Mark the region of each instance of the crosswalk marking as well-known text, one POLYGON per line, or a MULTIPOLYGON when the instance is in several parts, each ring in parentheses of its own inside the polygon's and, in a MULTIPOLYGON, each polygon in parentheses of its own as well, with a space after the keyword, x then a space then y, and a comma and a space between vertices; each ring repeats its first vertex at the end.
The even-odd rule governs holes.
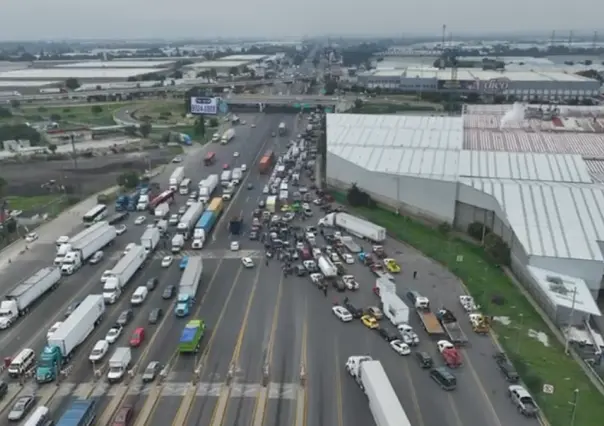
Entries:
POLYGON ((166 256, 172 256, 177 260, 185 256, 192 257, 200 257, 210 259, 240 259, 244 257, 259 258, 263 257, 263 252, 260 250, 241 250, 237 251, 223 250, 202 250, 198 251, 190 250, 184 250, 177 254, 173 254, 168 250, 157 250, 152 259, 159 260, 166 256))

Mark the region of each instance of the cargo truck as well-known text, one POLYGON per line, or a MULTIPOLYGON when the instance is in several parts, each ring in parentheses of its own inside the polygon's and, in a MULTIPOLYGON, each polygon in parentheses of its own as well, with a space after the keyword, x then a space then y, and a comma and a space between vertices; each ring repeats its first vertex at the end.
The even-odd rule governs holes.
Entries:
POLYGON ((69 316, 49 338, 47 344, 43 349, 38 359, 36 371, 36 381, 39 383, 47 383, 56 379, 61 369, 73 356, 77 347, 84 342, 94 329, 101 321, 105 312, 105 307, 103 296, 94 294, 86 297, 82 302, 69 316))
POLYGON ((141 245, 145 250, 148 255, 154 251, 157 247, 159 243, 161 236, 161 230, 157 227, 150 227, 152 228, 147 228, 141 237, 141 245))
POLYGON ((178 253, 183 249, 184 245, 184 236, 181 234, 178 234, 174 235, 171 241, 171 252, 174 253, 178 253))
POLYGON ((331 213, 319 220, 319 226, 326 226, 340 228, 355 236, 368 239, 375 242, 382 242, 387 238, 385 228, 374 224, 368 221, 351 215, 346 213, 331 213))
POLYGON ((218 198, 215 198, 207 210, 202 215, 196 225, 193 236, 192 249, 201 249, 208 237, 222 211, 222 199, 218 198), (220 203, 216 203, 214 200, 218 201, 220 203))
POLYGON ((277 201, 277 197, 275 196, 268 196, 266 200, 266 210, 271 213, 275 213, 276 209, 277 201))
POLYGON ((108 225, 108 221, 102 221, 94 224, 80 232, 70 238, 66 237, 61 237, 61 244, 57 244, 57 253, 53 263, 57 266, 61 265, 66 254, 72 251, 72 246, 85 239, 91 234, 95 233, 99 229, 103 228, 108 225))
POLYGON ((267 174, 269 173, 273 163, 274 158, 274 154, 272 150, 267 150, 264 154, 259 163, 259 170, 260 174, 267 174))
POLYGON ((96 409, 97 399, 72 399, 67 408, 56 423, 53 424, 56 426, 85 426, 90 425, 93 423, 96 416, 96 409))
POLYGON ((135 245, 123 256, 113 268, 103 286, 103 297, 106 304, 115 304, 121 295, 123 290, 134 275, 143 265, 147 257, 146 249, 139 245, 135 245))
POLYGON ((324 256, 320 256, 318 259, 318 265, 321 272, 326 278, 333 278, 337 277, 337 272, 338 272, 336 267, 328 258, 324 256))
POLYGON ((190 257, 179 283, 177 303, 175 307, 175 315, 178 317, 184 317, 188 315, 194 303, 198 288, 201 280, 203 269, 202 257, 190 257))
POLYGON ((201 202, 192 203, 185 213, 181 218, 177 226, 177 233, 183 235, 184 238, 187 239, 192 235, 194 227, 202 214, 204 210, 204 204, 201 202))
POLYGON ((233 182, 231 182, 223 188, 222 195, 222 200, 227 201, 231 200, 236 188, 233 182))
POLYGON ((287 130, 286 128, 286 124, 283 122, 282 121, 279 125, 278 130, 279 135, 283 136, 285 135, 287 130))
POLYGON ((230 234, 234 235, 238 235, 241 233, 243 225, 243 212, 240 213, 240 214, 232 217, 229 222, 229 230, 230 234))
POLYGON ((115 383, 121 381, 129 369, 132 362, 132 355, 130 347, 118 347, 115 351, 111 357, 109 361, 109 369, 107 373, 107 380, 111 383, 115 383))
POLYGON ((242 179, 243 175, 241 168, 234 168, 232 172, 232 182, 236 184, 237 185, 239 185, 242 179))
POLYGON ((113 226, 109 225, 105 221, 105 226, 98 228, 95 232, 88 235, 87 237, 76 243, 71 245, 71 251, 66 254, 61 265, 61 273, 65 275, 71 275, 81 268, 85 261, 89 259, 92 255, 114 241, 117 235, 116 228, 113 226))
POLYGON ((346 370, 355 380, 358 385, 368 398, 369 407, 376 425, 377 426, 412 426, 380 362, 368 356, 352 356, 348 358, 345 366, 346 370))
POLYGON ((225 145, 229 143, 235 136, 235 130, 232 128, 225 131, 221 139, 221 144, 225 145))
POLYGON ((179 342, 179 350, 180 354, 195 353, 199 352, 201 341, 205 333, 205 324, 203 320, 190 320, 186 325, 182 332, 179 342))
POLYGON ((424 296, 416 298, 415 303, 415 308, 423 327, 428 334, 432 336, 446 334, 442 327, 438 319, 435 314, 431 312, 429 300, 424 296))
POLYGON ((460 325, 455 316, 451 311, 445 308, 443 308, 438 311, 436 315, 438 319, 450 341, 455 345, 463 345, 467 344, 468 340, 460 325))
POLYGON ((199 191, 199 201, 203 202, 207 204, 219 183, 219 176, 216 174, 211 174, 199 184, 198 193, 199 191))
POLYGON ((184 167, 180 166, 174 170, 169 179, 169 189, 173 192, 174 192, 178 191, 180 183, 181 183, 184 178, 184 171, 185 173, 184 167))
POLYGON ((154 216, 158 219, 162 219, 166 217, 169 213, 170 212, 170 208, 169 204, 164 202, 160 204, 155 208, 154 212, 154 216))
POLYGON ((220 178, 220 182, 223 187, 231 184, 231 176, 232 174, 230 170, 224 170, 221 174, 220 178))
POLYGON ((55 267, 46 267, 41 269, 33 275, 20 283, 8 293, 0 304, 0 329, 7 329, 21 316, 26 314, 30 308, 41 296, 57 287, 61 278, 61 273, 59 268, 55 267))

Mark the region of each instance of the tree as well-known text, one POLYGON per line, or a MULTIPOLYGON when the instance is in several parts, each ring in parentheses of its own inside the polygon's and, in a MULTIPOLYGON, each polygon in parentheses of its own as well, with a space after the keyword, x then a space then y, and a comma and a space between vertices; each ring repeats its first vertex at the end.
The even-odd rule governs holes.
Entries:
POLYGON ((13 116, 12 112, 8 109, 3 107, 0 107, 0 118, 9 118, 13 116))
POLYGON ((354 105, 355 109, 360 109, 363 105, 363 101, 361 99, 357 98, 356 100, 355 98, 354 105))
POLYGON ((176 79, 181 79, 183 78, 183 74, 182 71, 178 70, 177 70, 172 73, 171 78, 176 79))
POLYGON ((145 122, 140 125, 139 130, 143 138, 147 138, 151 132, 152 128, 152 126, 150 122, 145 122))
POLYGON ((194 130, 195 134, 203 137, 204 136, 206 131, 205 126, 205 121, 204 117, 199 117, 195 124, 195 126, 194 130))
POLYGON ((20 108, 20 104, 21 105, 19 100, 14 99, 10 101, 11 106, 13 109, 17 109, 20 108))
POLYGON ((79 81, 77 79, 73 78, 67 78, 69 79, 65 80, 65 85, 68 89, 73 90, 74 90, 80 87, 79 81))
POLYGON ((219 122, 217 118, 211 118, 209 122, 209 126, 213 128, 217 128, 219 126, 219 122))
POLYGON ((118 185, 128 189, 132 189, 136 187, 139 183, 140 179, 138 173, 134 171, 127 171, 117 176, 117 181, 118 185))
POLYGON ((239 75, 239 69, 236 67, 231 67, 229 71, 229 73, 231 76, 235 76, 239 75))
POLYGON ((51 144, 48 145, 48 150, 51 151, 52 154, 56 154, 55 153, 57 149, 57 145, 51 143, 51 144))
POLYGON ((52 122, 53 121, 56 122, 61 120, 61 118, 60 114, 58 114, 54 113, 55 114, 51 114, 50 118, 52 122))
POLYGON ((103 111, 102 107, 98 105, 95 105, 91 107, 91 112, 94 114, 98 114, 102 112, 103 111))
POLYGON ((324 89, 326 95, 332 95, 334 94, 336 89, 337 89, 337 83, 336 81, 332 79, 329 79, 325 81, 324 89))

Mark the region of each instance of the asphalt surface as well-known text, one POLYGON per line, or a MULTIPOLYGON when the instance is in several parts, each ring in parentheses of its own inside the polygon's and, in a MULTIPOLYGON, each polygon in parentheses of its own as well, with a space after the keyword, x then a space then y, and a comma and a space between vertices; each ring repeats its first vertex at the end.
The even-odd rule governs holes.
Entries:
MULTIPOLYGON (((173 301, 161 300, 161 289, 169 284, 177 285, 181 274, 176 260, 169 268, 160 268, 163 247, 135 278, 117 304, 109 307, 104 321, 81 347, 68 375, 59 386, 45 385, 38 389, 28 383, 20 394, 35 392, 51 409, 56 420, 73 396, 99 398, 97 424, 104 426, 121 405, 133 405, 137 414, 149 411, 148 426, 187 425, 220 426, 253 425, 253 416, 260 411, 264 413, 262 425, 277 426, 293 424, 301 364, 307 371, 307 422, 308 426, 363 424, 374 424, 365 396, 345 372, 344 363, 350 355, 368 354, 381 361, 413 425, 496 426, 535 423, 521 417, 507 399, 505 382, 496 369, 491 357, 495 349, 489 338, 473 334, 468 323, 461 323, 471 343, 463 352, 464 366, 457 370, 458 390, 444 393, 411 358, 401 358, 374 332, 366 329, 359 321, 344 325, 332 315, 330 308, 334 299, 342 300, 343 295, 331 291, 326 298, 307 278, 282 277, 280 264, 274 259, 265 266, 259 244, 240 236, 241 252, 233 253, 228 250, 231 240, 226 225, 229 217, 242 211, 248 220, 259 199, 266 177, 257 173, 257 162, 266 149, 282 150, 289 138, 272 138, 271 134, 282 120, 293 130, 295 117, 291 116, 241 114, 247 125, 237 127, 235 139, 227 145, 211 145, 208 149, 216 151, 218 162, 209 168, 201 164, 204 149, 194 148, 185 157, 186 175, 195 183, 211 173, 218 173, 225 162, 232 167, 245 163, 249 168, 238 192, 214 230, 212 242, 200 252, 185 250, 186 254, 204 256, 204 272, 194 312, 189 318, 202 317, 209 327, 198 357, 176 356, 175 349, 185 321, 172 315, 173 301), (135 308, 135 316, 115 346, 127 344, 134 327, 145 326, 147 334, 143 347, 133 350, 135 375, 124 396, 119 394, 120 385, 110 387, 101 380, 97 381, 87 357, 95 342, 103 337, 122 311, 128 307, 131 293, 149 278, 158 276, 161 284, 140 308, 135 308), (140 386, 140 374, 151 359, 166 365, 167 377, 159 398, 150 396, 156 385, 140 386), (154 307, 163 307, 165 315, 158 325, 147 325, 148 314, 154 307), (219 397, 227 388, 228 375, 232 376, 229 398, 221 411, 217 409, 219 397), (244 270, 239 257, 245 254, 255 258, 256 268, 244 270), (269 384, 267 401, 263 405, 260 390, 266 371, 269 384), (184 397, 194 376, 200 378, 192 399, 184 397)), ((137 213, 128 220, 129 231, 119 237, 100 265, 90 266, 68 278, 29 314, 0 336, 0 355, 9 356, 28 346, 38 352, 44 344, 47 327, 63 317, 67 305, 103 288, 98 278, 114 264, 126 244, 139 239, 145 227, 132 225, 137 213)), ((389 240, 385 246, 390 255, 398 260, 404 270, 396 280, 402 295, 404 284, 430 298, 434 307, 447 306, 461 319, 465 318, 456 298, 463 293, 459 282, 440 266, 398 243, 389 240), (413 280, 413 271, 418 271, 418 278, 413 280)), ((35 246, 3 271, 3 295, 23 273, 47 265, 54 256, 54 247, 47 243, 35 246)), ((367 269, 357 264, 348 268, 362 286, 358 293, 346 293, 357 307, 375 305, 377 301, 371 290, 375 280, 367 269)), ((439 364, 435 343, 422 332, 414 316, 412 322, 421 338, 420 349, 430 352, 439 364)), ((4 417, 18 387, 12 384, 10 393, 0 404, 0 416, 4 417)), ((157 179, 165 187, 172 167, 157 179)), ((101 363, 94 368, 105 373, 105 365, 101 363)), ((177 205, 183 205, 186 197, 178 196, 177 205)))

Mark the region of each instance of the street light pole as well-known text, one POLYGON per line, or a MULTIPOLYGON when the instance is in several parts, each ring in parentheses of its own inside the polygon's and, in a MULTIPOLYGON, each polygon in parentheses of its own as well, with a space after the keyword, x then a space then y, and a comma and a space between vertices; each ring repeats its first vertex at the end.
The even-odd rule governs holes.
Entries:
POLYGON ((520 323, 518 329, 516 345, 516 352, 519 353, 520 351, 520 336, 522 331, 523 325, 523 315, 521 312, 519 315, 520 319, 520 323))
MULTIPOLYGON (((575 309, 577 291, 576 286, 573 290, 573 296, 571 308, 569 316, 568 325, 568 327, 571 327, 573 322, 573 318, 575 309)), ((567 331, 567 333, 565 333, 565 354, 568 355, 569 353, 570 335, 567 331)))
POLYGON ((576 414, 578 403, 579 389, 575 389, 573 392, 573 401, 569 403, 572 405, 572 410, 571 417, 570 426, 574 426, 576 415, 576 414))

